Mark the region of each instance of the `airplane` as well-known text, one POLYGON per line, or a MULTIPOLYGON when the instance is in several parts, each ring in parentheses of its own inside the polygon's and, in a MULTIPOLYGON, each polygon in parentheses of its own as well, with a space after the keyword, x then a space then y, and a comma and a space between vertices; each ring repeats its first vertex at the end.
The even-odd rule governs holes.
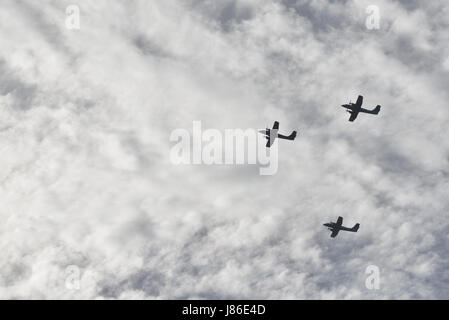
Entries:
POLYGON ((341 105, 341 106, 350 110, 347 110, 351 115, 349 119, 351 122, 355 120, 360 112, 364 113, 373 114, 377 115, 379 112, 382 106, 378 105, 372 110, 368 110, 361 107, 363 102, 363 96, 359 95, 356 103, 355 104, 350 102, 349 104, 345 104, 341 105))
POLYGON ((272 146, 276 138, 288 140, 292 140, 296 139, 297 131, 293 131, 289 136, 281 135, 283 134, 278 134, 279 126, 279 122, 275 121, 272 129, 266 128, 268 129, 263 130, 259 130, 260 133, 265 134, 266 137, 268 141, 267 142, 266 147, 269 148, 272 146))
POLYGON ((335 222, 331 222, 323 224, 323 225, 327 227, 332 231, 331 236, 332 238, 336 237, 340 230, 353 232, 357 232, 359 228, 360 224, 359 223, 355 224, 353 228, 349 228, 342 226, 343 218, 339 216, 336 223, 335 222))

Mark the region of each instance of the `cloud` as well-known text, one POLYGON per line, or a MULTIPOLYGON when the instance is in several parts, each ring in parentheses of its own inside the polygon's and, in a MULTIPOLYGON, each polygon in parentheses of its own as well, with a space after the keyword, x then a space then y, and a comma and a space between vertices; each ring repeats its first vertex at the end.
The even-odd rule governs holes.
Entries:
POLYGON ((144 1, 78 1, 81 11, 81 30, 65 29, 65 8, 72 2, 5 1, 0 11, 0 132, 1 146, 0 171, 2 202, 0 216, 0 298, 98 298, 321 299, 448 298, 447 213, 449 144, 444 135, 448 130, 447 91, 448 75, 447 14, 449 7, 443 0, 426 3, 395 1, 166 1, 159 3, 144 1), (204 128, 260 128, 279 119, 282 130, 300 130, 295 143, 279 143, 279 172, 273 176, 259 176, 255 166, 176 166, 170 163, 170 133, 177 128, 191 129, 193 120, 201 120, 204 128), (352 124, 339 106, 363 93, 366 106, 383 105, 379 116, 362 115, 352 124), (361 224, 358 234, 343 233, 332 240, 322 224, 342 215, 346 225, 361 224), (378 5, 381 13, 380 30, 366 30, 367 5, 378 5), (376 264, 380 271, 380 290, 368 290, 365 285, 367 266, 376 264), (67 289, 67 267, 76 265, 80 272, 80 290, 67 289))

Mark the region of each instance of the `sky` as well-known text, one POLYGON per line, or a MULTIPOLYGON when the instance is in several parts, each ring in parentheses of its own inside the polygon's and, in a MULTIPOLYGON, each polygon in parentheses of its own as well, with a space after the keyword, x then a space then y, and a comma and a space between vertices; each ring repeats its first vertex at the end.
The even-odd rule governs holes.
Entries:
POLYGON ((0 258, 0 299, 449 299, 449 138, 449 90, 449 3, 445 1, 218 0, 176 0, 153 1, 133 0, 61 1, 3 0, 0 4, 0 258), (177 129, 192 130, 193 121, 201 121, 203 129, 260 129, 272 124, 277 119, 284 134, 298 130, 296 141, 278 141, 278 171, 275 175, 261 176, 257 165, 174 165, 170 158, 170 134, 177 129), (361 114, 353 124, 340 106, 362 94, 365 107, 383 106, 378 116, 361 114), (334 240, 322 224, 335 220, 342 215, 346 227, 361 223, 358 233, 341 232, 334 240), (373 6, 379 9, 379 28, 367 28, 373 6), (366 285, 373 265, 378 271, 378 289, 366 285), (73 24, 74 10, 65 11, 72 4, 79 8, 79 29, 73 24))

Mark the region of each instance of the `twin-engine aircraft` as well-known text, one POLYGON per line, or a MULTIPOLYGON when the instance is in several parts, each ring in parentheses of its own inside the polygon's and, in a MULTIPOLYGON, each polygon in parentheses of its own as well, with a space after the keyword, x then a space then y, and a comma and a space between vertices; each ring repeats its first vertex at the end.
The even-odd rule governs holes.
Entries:
POLYGON ((266 128, 268 129, 263 130, 259 130, 260 133, 265 134, 266 137, 268 141, 267 142, 266 147, 269 148, 272 146, 276 138, 288 140, 292 140, 296 139, 297 131, 293 131, 289 136, 281 135, 283 134, 278 134, 279 126, 279 122, 275 121, 272 129, 266 128))
POLYGON ((372 110, 368 110, 361 107, 363 103, 363 96, 359 95, 357 100, 355 104, 350 102, 349 104, 345 104, 341 105, 343 107, 350 110, 346 110, 351 114, 349 121, 354 121, 357 117, 359 113, 364 113, 373 114, 377 115, 382 107, 378 105, 372 110))
POLYGON ((357 232, 359 228, 360 224, 359 223, 355 224, 353 228, 349 228, 342 226, 343 220, 344 219, 340 216, 339 216, 336 223, 335 222, 331 222, 323 224, 323 225, 327 227, 332 231, 331 236, 332 238, 336 237, 340 230, 352 232, 357 232))

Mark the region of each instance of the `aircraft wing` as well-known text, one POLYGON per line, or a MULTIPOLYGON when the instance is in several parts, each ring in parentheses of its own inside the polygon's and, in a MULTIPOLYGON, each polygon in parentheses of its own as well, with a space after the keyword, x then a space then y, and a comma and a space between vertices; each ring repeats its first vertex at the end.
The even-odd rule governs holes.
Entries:
POLYGON ((279 122, 277 121, 275 121, 273 126, 273 130, 278 130, 279 128, 279 122))
POLYGON ((336 224, 338 227, 342 226, 343 220, 343 219, 340 215, 337 220, 336 224))
POLYGON ((339 229, 333 229, 331 235, 332 238, 336 237, 339 232, 339 229))
POLYGON ((357 118, 358 114, 358 112, 351 112, 351 117, 350 115, 349 121, 351 121, 351 122, 355 120, 357 118))
POLYGON ((357 108, 360 108, 363 103, 363 96, 359 95, 357 100, 356 103, 357 108))

